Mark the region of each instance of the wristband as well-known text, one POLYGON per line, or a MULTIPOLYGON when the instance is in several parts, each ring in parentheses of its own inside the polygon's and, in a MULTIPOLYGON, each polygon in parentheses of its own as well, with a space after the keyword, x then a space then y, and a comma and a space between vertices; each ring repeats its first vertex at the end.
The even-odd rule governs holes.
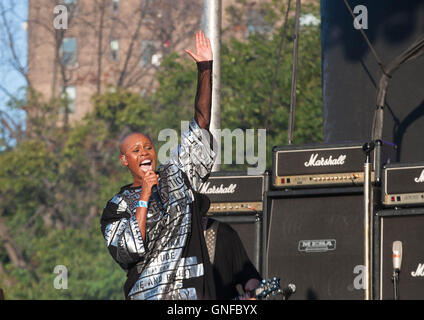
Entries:
POLYGON ((139 200, 137 203, 137 208, 140 207, 148 208, 148 203, 147 201, 139 200))

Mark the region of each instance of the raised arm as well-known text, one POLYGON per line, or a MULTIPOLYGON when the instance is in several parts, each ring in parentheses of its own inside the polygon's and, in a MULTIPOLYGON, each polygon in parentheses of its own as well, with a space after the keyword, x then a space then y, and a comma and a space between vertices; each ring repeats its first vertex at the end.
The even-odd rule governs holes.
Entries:
POLYGON ((189 50, 185 50, 193 59, 196 62, 198 70, 198 80, 195 101, 195 112, 194 117, 200 128, 209 130, 211 110, 212 79, 212 65, 213 57, 211 44, 209 39, 205 37, 204 33, 201 30, 196 33, 196 54, 189 50))

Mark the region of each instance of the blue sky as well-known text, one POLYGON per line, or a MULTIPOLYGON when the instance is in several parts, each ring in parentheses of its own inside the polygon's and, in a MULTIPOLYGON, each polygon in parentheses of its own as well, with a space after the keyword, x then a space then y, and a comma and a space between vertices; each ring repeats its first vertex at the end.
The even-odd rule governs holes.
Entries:
MULTIPOLYGON (((26 67, 27 63, 27 32, 24 27, 27 20, 28 12, 28 0, 0 0, 7 13, 6 18, 11 27, 16 45, 16 51, 21 64, 26 67)), ((24 78, 15 70, 11 64, 12 59, 11 52, 7 45, 4 38, 4 31, 0 29, 0 86, 4 88, 13 95, 21 98, 25 96, 25 92, 22 88, 26 85, 24 78)), ((3 90, 0 90, 0 108, 2 111, 7 110, 9 115, 20 122, 24 121, 25 117, 24 113, 13 111, 7 108, 7 105, 10 99, 7 94, 5 94, 3 90)), ((1 20, 0 28, 3 28, 3 23, 1 20)))

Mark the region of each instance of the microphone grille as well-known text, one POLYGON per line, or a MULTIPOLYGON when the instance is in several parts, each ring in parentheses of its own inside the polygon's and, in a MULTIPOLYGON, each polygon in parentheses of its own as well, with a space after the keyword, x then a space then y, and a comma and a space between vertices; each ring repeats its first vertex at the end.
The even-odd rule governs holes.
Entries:
POLYGON ((294 284, 290 284, 289 283, 288 288, 291 288, 289 289, 293 292, 292 293, 296 292, 296 286, 294 284))
POLYGON ((394 241, 393 244, 393 252, 398 252, 399 255, 402 255, 402 242, 400 241, 394 241))

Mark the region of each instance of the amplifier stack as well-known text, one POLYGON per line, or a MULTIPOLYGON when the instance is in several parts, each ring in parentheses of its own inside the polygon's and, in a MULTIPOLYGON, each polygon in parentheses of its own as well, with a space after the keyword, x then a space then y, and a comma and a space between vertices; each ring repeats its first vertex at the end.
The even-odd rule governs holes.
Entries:
MULTIPOLYGON (((274 147, 272 155, 272 190, 267 193, 268 225, 264 228, 267 235, 267 244, 265 268, 267 277, 278 276, 284 282, 296 284, 297 291, 291 299, 365 299, 365 292, 359 279, 364 271, 364 166, 366 155, 362 143, 348 143, 344 144, 326 144, 274 147)), ((382 166, 396 160, 396 149, 393 144, 383 142, 377 143, 370 156, 372 168, 371 179, 372 184, 371 201, 375 204, 380 198, 378 188, 381 182, 382 166)))
POLYGON ((229 171, 227 172, 212 172, 208 180, 200 185, 199 192, 208 196, 211 202, 207 216, 216 220, 229 224, 238 234, 243 244, 250 259, 260 273, 263 267, 262 265, 264 248, 263 235, 263 207, 265 194, 269 189, 269 175, 267 172, 261 175, 247 175, 246 173, 229 171))
MULTIPOLYGON (((365 271, 364 250, 365 243, 364 216, 364 164, 366 156, 361 143, 327 145, 323 144, 313 145, 274 147, 272 154, 272 170, 261 175, 253 176, 238 172, 224 172, 212 173, 208 180, 202 184, 199 191, 210 198, 211 205, 207 216, 229 224, 237 231, 251 260, 264 278, 279 277, 281 283, 295 283, 297 292, 290 299, 366 299, 364 284, 365 271)), ((392 267, 392 246, 395 240, 403 242, 404 266, 399 287, 401 299, 424 299, 424 258, 421 247, 424 240, 424 163, 396 163, 396 147, 389 143, 377 143, 371 155, 371 196, 373 224, 372 255, 372 299, 393 299, 392 267)))
POLYGON ((396 163, 384 166, 382 177, 382 196, 381 200, 383 208, 376 212, 376 251, 379 255, 375 256, 377 272, 375 278, 375 284, 379 292, 379 299, 394 299, 394 295, 392 279, 393 270, 392 259, 392 245, 394 241, 401 241, 403 250, 399 286, 399 299, 424 299, 424 257, 422 247, 424 239, 424 162, 418 163, 396 163))

